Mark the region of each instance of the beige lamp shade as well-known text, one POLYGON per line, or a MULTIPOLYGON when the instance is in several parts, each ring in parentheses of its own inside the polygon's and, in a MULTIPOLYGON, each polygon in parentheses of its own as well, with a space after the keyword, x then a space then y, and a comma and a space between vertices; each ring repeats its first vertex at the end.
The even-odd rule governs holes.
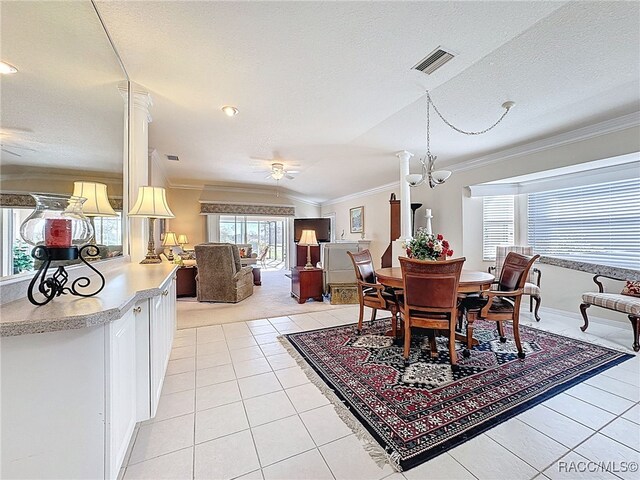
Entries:
POLYGON ((165 233, 162 243, 163 246, 175 246, 179 245, 179 243, 176 234, 170 231, 165 233))
POLYGON ((189 243, 188 238, 186 234, 182 234, 178 235, 178 244, 183 245, 187 244, 189 243))
POLYGON ((313 246, 318 245, 316 234, 315 230, 303 230, 301 236, 299 243, 299 245, 304 246, 313 246))
POLYGON ((161 187, 139 186, 138 196, 136 202, 128 214, 131 217, 169 218, 174 218, 175 216, 170 209, 167 203, 165 189, 161 187))
POLYGON ((74 184, 73 196, 86 198, 82 208, 84 215, 90 217, 111 217, 118 215, 111 206, 107 194, 107 185, 101 183, 77 181, 74 184))

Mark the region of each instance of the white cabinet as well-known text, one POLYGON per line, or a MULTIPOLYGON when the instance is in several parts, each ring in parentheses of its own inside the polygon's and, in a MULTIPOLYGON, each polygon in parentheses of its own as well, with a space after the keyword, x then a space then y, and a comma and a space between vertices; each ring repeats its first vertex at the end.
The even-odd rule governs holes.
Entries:
POLYGON ((176 284, 174 277, 161 287, 162 292, 160 296, 155 297, 150 300, 149 334, 150 374, 150 383, 151 417, 155 416, 162 389, 165 374, 171 351, 176 324, 176 284))
POLYGON ((106 470, 105 478, 116 478, 125 456, 137 419, 137 406, 136 402, 137 390, 136 367, 136 309, 130 309, 124 316, 106 326, 108 333, 106 337, 107 344, 105 348, 107 355, 106 360, 107 398, 106 451, 106 470))
POLYGON ((0 359, 1 397, 0 422, 1 438, 0 479, 96 479, 105 477, 105 422, 106 412, 105 357, 105 326, 97 326, 79 329, 8 337, 1 338, 0 359))
POLYGON ((136 423, 155 415, 170 354, 176 323, 176 302, 175 279, 171 278, 163 286, 161 295, 140 301, 118 319, 104 325, 49 333, 3 337, 0 352, 1 438, 0 478, 15 478, 116 479, 123 463, 136 423))

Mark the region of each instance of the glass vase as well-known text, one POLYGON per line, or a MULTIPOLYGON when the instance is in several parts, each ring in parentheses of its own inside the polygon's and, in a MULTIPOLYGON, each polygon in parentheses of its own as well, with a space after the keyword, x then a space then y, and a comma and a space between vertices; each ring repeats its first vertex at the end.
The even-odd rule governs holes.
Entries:
POLYGON ((93 228, 90 221, 82 212, 82 207, 87 198, 65 195, 31 193, 36 203, 35 209, 23 222, 20 229, 20 233, 24 241, 34 246, 41 245, 50 248, 69 248, 87 244, 93 235, 93 228))

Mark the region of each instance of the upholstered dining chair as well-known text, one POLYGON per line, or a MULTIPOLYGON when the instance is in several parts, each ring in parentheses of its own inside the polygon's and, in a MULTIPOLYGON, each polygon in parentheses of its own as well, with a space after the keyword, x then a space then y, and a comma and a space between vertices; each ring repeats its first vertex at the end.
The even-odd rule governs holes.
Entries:
MULTIPOLYGON (((506 343, 503 322, 508 321, 512 322, 514 339, 516 344, 519 358, 524 359, 525 355, 521 343, 519 331, 519 322, 520 306, 529 272, 534 262, 538 259, 540 255, 528 256, 512 252, 508 252, 502 267, 496 289, 481 292, 480 296, 469 296, 461 300, 461 307, 467 315, 472 311, 481 319, 492 321, 496 321, 501 342, 506 343)), ((467 333, 472 336, 472 331, 467 333)))
POLYGON ((359 303, 360 307, 357 334, 361 333, 363 327, 364 307, 368 307, 372 309, 371 322, 375 321, 377 310, 383 310, 390 311, 392 315, 391 323, 393 335, 396 336, 397 332, 397 318, 399 310, 398 299, 399 293, 380 284, 377 281, 371 255, 369 250, 365 250, 358 252, 346 252, 350 257, 354 267, 357 282, 359 303))
MULTIPOLYGON (((523 295, 529 296, 529 310, 534 313, 537 322, 541 320, 538 313, 541 301, 541 291, 540 287, 541 277, 541 271, 536 268, 531 268, 528 275, 526 282, 523 288, 523 295), (534 300, 535 302, 535 312, 534 309, 534 300)), ((518 246, 513 245, 509 246, 496 246, 496 261, 495 266, 489 267, 489 273, 496 272, 501 272, 506 257, 509 252, 514 252, 523 255, 530 256, 534 255, 533 247, 529 246, 518 246)))
MULTIPOLYGON (((449 334, 449 351, 451 365, 457 365, 457 355, 455 349, 455 330, 458 314, 458 296, 457 292, 461 273, 465 258, 441 261, 424 261, 400 257, 404 289, 404 301, 400 308, 401 317, 404 323, 404 358, 407 363, 410 352, 411 328, 416 327, 439 330, 447 330, 449 334)), ((429 334, 432 358, 437 358, 435 331, 429 334)))

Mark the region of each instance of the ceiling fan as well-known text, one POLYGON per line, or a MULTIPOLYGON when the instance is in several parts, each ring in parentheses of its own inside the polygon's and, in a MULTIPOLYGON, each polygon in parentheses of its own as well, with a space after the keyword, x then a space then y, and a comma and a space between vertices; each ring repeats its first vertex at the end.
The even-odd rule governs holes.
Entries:
POLYGON ((22 157, 23 153, 22 151, 36 152, 37 150, 28 146, 28 144, 33 143, 25 139, 20 138, 20 134, 31 131, 27 129, 18 128, 2 127, 0 130, 0 149, 4 152, 18 157, 22 157))
POLYGON ((294 176, 300 172, 296 170, 286 170, 284 164, 279 162, 275 162, 271 164, 271 168, 269 174, 264 178, 272 178, 277 181, 282 180, 280 179, 285 178, 291 180, 295 178, 294 176))

